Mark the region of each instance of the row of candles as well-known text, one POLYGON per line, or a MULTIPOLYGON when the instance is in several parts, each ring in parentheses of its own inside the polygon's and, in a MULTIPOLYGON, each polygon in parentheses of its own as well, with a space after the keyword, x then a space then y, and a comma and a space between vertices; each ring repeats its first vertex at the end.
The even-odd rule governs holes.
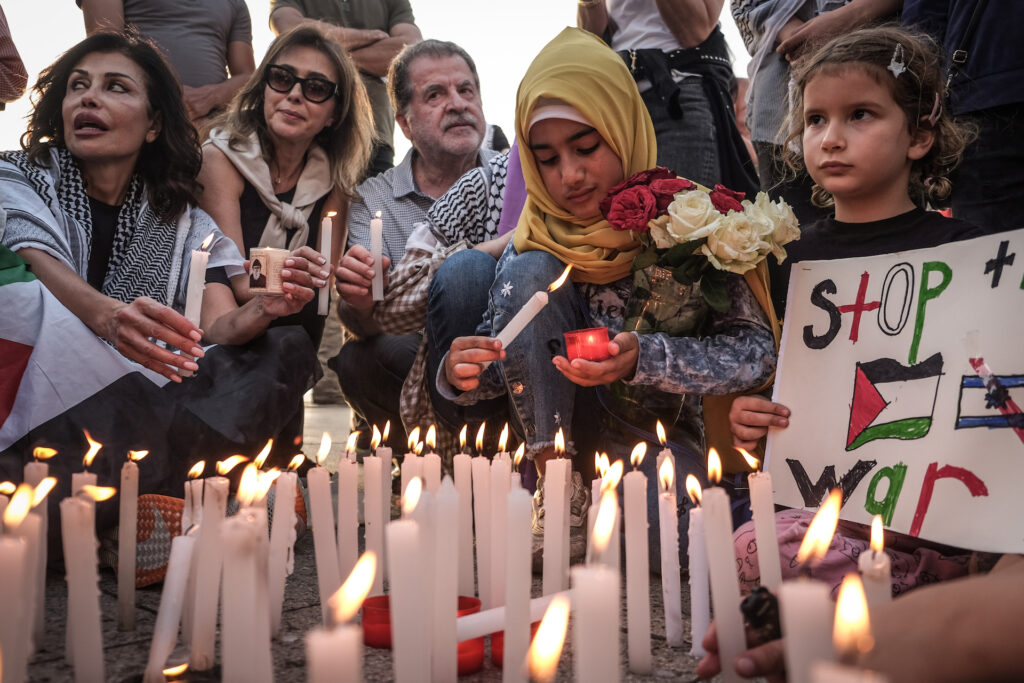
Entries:
MULTIPOLYGON (((397 678, 416 681, 428 669, 438 681, 453 678, 456 596, 473 594, 472 530, 476 518, 477 585, 492 631, 525 619, 525 634, 537 606, 529 602, 529 494, 521 490, 515 463, 505 449, 507 425, 494 458, 456 454, 453 479, 440 480, 440 457, 432 452, 422 455, 415 432, 403 466, 403 519, 390 523, 390 449, 379 445, 387 437, 374 428, 373 454, 364 459, 364 515, 368 556, 388 567, 392 593, 397 678)), ((163 680, 163 667, 176 642, 179 623, 195 669, 213 666, 218 602, 223 598, 222 653, 225 671, 260 680, 270 680, 269 638, 279 631, 285 579, 292 566, 297 456, 288 472, 260 471, 271 443, 244 471, 238 497, 243 510, 231 520, 225 518, 229 470, 248 459, 238 455, 217 464, 218 475, 201 479, 202 461, 193 468, 186 486, 181 536, 175 537, 145 680, 163 680), (266 499, 271 486, 276 487, 275 521, 267 543, 266 499), (250 644, 267 640, 266 657, 249 657, 250 644), (218 596, 221 572, 231 576, 218 596)), ((643 674, 651 671, 645 475, 637 469, 647 449, 641 442, 630 457, 634 470, 622 476, 622 462, 599 461, 600 476, 595 480, 588 567, 573 571, 578 610, 606 603, 589 598, 589 581, 615 585, 612 617, 577 618, 577 635, 581 668, 596 662, 590 681, 617 677, 618 542, 620 514, 616 491, 622 477, 626 528, 627 649, 630 671, 643 674)), ((724 489, 712 486, 702 491, 691 474, 686 487, 699 506, 690 511, 689 548, 694 655, 709 623, 708 584, 715 607, 722 660, 729 663, 745 646, 732 544, 730 504, 724 489)), ((61 503, 69 586, 68 653, 80 680, 102 678, 93 501, 109 498, 115 490, 96 486, 96 476, 87 470, 73 475, 72 496, 61 503)), ((322 463, 331 447, 326 434, 308 477, 318 580, 326 626, 350 620, 352 607, 330 609, 342 577, 357 566, 358 506, 354 434, 339 465, 337 523, 331 506, 330 477, 322 463)), ((781 583, 769 473, 757 472, 749 477, 763 584, 781 595, 783 626, 788 634, 807 633, 786 639, 794 681, 809 681, 810 662, 826 658, 820 620, 831 613, 825 586, 808 581, 781 583)), ((26 468, 24 489, 16 491, 5 520, 5 540, 21 529, 24 551, 0 549, 0 560, 24 573, 21 582, 5 582, 19 613, 38 615, 27 622, 38 643, 42 611, 46 494, 54 484, 43 461, 55 452, 40 448, 26 468), (20 508, 32 508, 38 524, 17 520, 20 508)), ((568 483, 571 469, 559 437, 559 455, 547 465, 543 593, 549 597, 568 588, 568 483)), ((674 470, 672 452, 665 447, 658 456, 663 587, 667 644, 682 646, 674 470)), ((124 630, 134 626, 134 545, 139 463, 146 451, 132 451, 122 468, 118 624, 124 630)), ((861 567, 871 602, 890 598, 888 559, 880 549, 881 523, 876 519, 872 552, 861 555, 861 567)), ((31 644, 22 628, 0 634, 7 680, 22 680, 31 644)), ((520 672, 528 637, 506 639, 507 663, 520 672)), ((370 579, 367 594, 383 594, 383 572, 362 570, 370 579)), ((720 478, 720 465, 713 450, 709 456, 709 480, 720 478)), ((87 434, 86 468, 101 446, 87 434)), ((829 545, 820 542, 797 561, 811 561, 829 545)), ((821 509, 838 519, 838 492, 821 509)), ((482 451, 483 425, 477 435, 477 453, 482 451)))

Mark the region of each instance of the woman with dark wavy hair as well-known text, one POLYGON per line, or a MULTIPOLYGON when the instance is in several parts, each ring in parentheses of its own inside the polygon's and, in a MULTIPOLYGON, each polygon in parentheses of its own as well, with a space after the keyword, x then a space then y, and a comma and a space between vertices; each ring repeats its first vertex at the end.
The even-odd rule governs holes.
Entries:
MULTIPOLYGON (((317 249, 335 262, 344 242, 343 229, 348 199, 368 163, 373 133, 372 111, 358 72, 346 53, 315 26, 302 25, 280 36, 271 45, 261 64, 213 129, 203 149, 202 190, 199 203, 244 253, 256 246, 295 249, 305 246, 317 249), (337 212, 331 245, 320 244, 321 218, 329 211, 337 212)), ((317 305, 311 302, 301 313, 278 324, 302 324, 317 345, 326 319, 317 313, 317 305)), ((230 280, 239 302, 249 299, 247 278, 237 277, 230 280)))

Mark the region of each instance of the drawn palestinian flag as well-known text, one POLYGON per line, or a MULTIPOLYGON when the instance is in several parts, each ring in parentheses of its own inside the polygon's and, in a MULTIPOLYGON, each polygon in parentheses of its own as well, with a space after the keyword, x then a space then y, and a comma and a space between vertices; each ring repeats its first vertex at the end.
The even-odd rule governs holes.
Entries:
POLYGON ((938 353, 915 365, 906 366, 893 359, 883 358, 856 365, 853 396, 851 404, 846 450, 851 451, 877 439, 897 439, 910 440, 924 437, 930 430, 943 364, 942 354, 938 353))

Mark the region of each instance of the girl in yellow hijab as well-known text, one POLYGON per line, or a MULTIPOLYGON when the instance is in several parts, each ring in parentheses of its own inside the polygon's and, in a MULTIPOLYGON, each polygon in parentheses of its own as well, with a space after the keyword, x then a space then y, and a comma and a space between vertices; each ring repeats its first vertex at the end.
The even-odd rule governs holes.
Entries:
MULTIPOLYGON (((590 502, 579 472, 591 469, 589 454, 598 448, 615 458, 627 456, 637 437, 615 444, 616 434, 603 429, 608 419, 595 390, 619 380, 645 388, 643 400, 683 402, 674 425, 665 425, 677 445, 677 482, 683 482, 686 473, 704 471, 700 396, 709 393, 730 393, 760 386, 775 369, 775 349, 772 333, 751 291, 739 275, 727 278, 732 307, 725 315, 709 311, 700 337, 670 337, 662 333, 638 334, 622 331, 625 307, 633 288, 631 264, 640 247, 631 232, 612 229, 598 207, 610 189, 631 175, 655 166, 656 144, 650 119, 632 78, 621 59, 592 34, 568 27, 541 51, 523 78, 517 96, 516 129, 528 197, 512 240, 499 261, 486 312, 476 336, 455 338, 437 376, 438 393, 459 405, 472 405, 482 400, 507 396, 515 427, 542 476, 534 502, 535 568, 542 539, 545 462, 553 456, 556 431, 564 429, 569 455, 584 454, 572 475, 571 523, 571 557, 581 558, 586 544, 582 526, 590 502), (564 357, 563 334, 570 330, 604 325, 614 337, 607 347, 608 358, 599 362, 564 357), (572 265, 570 282, 550 292, 547 304, 505 348, 495 337, 537 292, 544 290, 561 275, 567 265, 572 265)), ((652 551, 658 551, 656 487, 650 486, 652 551)), ((655 458, 646 458, 642 466, 654 482, 655 458)), ((634 426, 652 431, 654 424, 634 426)))

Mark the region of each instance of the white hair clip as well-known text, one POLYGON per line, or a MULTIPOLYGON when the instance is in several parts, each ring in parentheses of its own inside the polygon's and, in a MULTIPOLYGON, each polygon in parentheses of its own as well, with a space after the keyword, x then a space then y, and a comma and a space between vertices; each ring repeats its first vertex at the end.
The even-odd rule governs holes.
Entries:
POLYGON ((887 69, 891 71, 894 77, 897 78, 907 69, 904 60, 904 49, 901 43, 897 43, 891 60, 887 69))

